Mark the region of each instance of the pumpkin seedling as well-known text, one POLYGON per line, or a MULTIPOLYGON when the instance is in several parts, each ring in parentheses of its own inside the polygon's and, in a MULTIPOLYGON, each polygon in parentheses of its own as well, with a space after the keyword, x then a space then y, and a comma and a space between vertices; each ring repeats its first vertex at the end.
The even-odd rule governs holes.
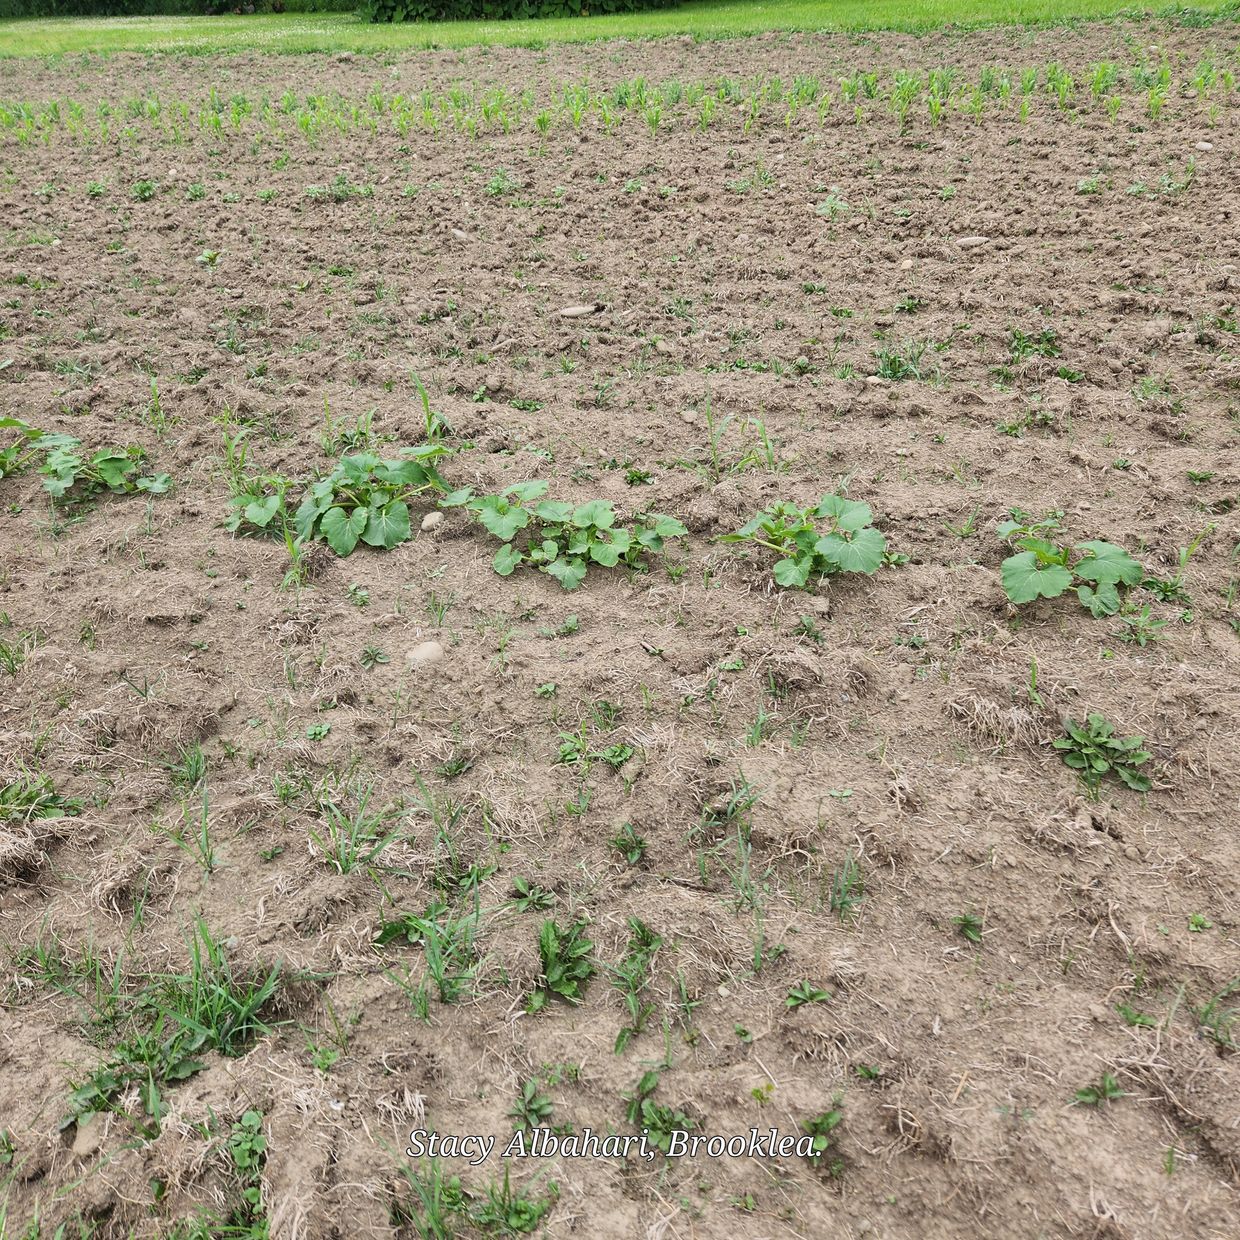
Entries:
POLYGON ((1062 545, 1044 535, 1058 530, 1058 520, 1049 519, 1032 524, 1014 520, 1005 521, 998 526, 998 534, 1020 549, 1001 563, 1001 577, 1004 590, 1010 600, 1017 604, 1031 603, 1038 598, 1057 598, 1075 585, 1079 601, 1096 617, 1115 615, 1121 608, 1120 586, 1133 587, 1141 583, 1145 571, 1122 547, 1105 541, 1091 540, 1071 547, 1062 545))
POLYGON ((805 588, 812 577, 817 579, 840 572, 855 572, 871 575, 883 564, 886 542, 884 536, 872 526, 873 514, 868 504, 848 500, 837 494, 824 495, 816 507, 803 509, 789 502, 778 502, 758 514, 737 532, 722 536, 720 542, 746 543, 766 549, 779 556, 773 571, 775 582, 786 588, 805 588))
POLYGON ((401 459, 385 459, 368 452, 343 457, 331 475, 310 485, 294 517, 295 528, 303 542, 321 536, 339 556, 348 556, 360 541, 377 548, 390 549, 411 537, 408 500, 421 492, 446 490, 432 462, 450 450, 438 442, 405 449, 401 459))
POLYGON ((172 480, 168 474, 148 475, 139 472, 146 459, 145 450, 136 445, 101 449, 88 459, 79 455, 80 441, 66 436, 43 436, 35 446, 51 448, 39 469, 45 490, 56 500, 64 499, 70 491, 80 487, 86 495, 107 489, 115 494, 130 494, 140 492, 163 494, 171 490, 172 480))
POLYGON ((502 576, 508 576, 525 563, 553 576, 566 590, 580 586, 590 565, 640 567, 648 554, 662 553, 667 539, 687 535, 687 528, 673 517, 658 513, 640 514, 631 527, 620 524, 610 501, 592 500, 575 507, 567 502, 543 499, 548 489, 546 482, 530 481, 512 486, 495 495, 475 496, 468 489, 452 493, 442 501, 442 506, 461 506, 474 513, 481 524, 504 543, 493 559, 493 568, 502 576))

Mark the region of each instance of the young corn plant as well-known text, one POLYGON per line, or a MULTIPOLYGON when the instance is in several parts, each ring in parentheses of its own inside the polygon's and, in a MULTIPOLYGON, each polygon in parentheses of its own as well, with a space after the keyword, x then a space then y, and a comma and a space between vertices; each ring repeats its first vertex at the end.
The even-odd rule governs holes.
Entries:
POLYGON ((803 509, 789 502, 778 502, 761 512, 737 532, 722 536, 720 542, 753 544, 778 555, 773 572, 775 583, 786 588, 806 588, 811 579, 818 580, 837 573, 851 572, 873 575, 882 564, 887 546, 884 536, 872 526, 873 514, 868 504, 848 500, 839 495, 824 495, 816 507, 803 509))

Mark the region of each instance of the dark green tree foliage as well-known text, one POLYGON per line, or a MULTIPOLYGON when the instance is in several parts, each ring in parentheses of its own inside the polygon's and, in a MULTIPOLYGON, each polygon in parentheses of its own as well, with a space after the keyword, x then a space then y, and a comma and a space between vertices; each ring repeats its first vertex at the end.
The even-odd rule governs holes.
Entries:
POLYGON ((575 17, 673 7, 680 0, 363 0, 359 11, 363 19, 375 22, 429 21, 482 19, 491 20, 575 17))
POLYGON ((75 16, 98 17, 129 16, 194 16, 230 14, 235 11, 278 12, 304 12, 353 11, 359 7, 359 0, 241 0, 0 0, 0 18, 17 17, 62 17, 75 16))

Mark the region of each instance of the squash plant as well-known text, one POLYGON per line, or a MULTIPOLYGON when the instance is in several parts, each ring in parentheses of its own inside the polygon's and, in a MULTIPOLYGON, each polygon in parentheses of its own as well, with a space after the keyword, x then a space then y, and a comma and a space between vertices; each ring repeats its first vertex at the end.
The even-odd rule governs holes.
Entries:
MULTIPOLYGON (((384 459, 371 451, 342 457, 332 474, 311 484, 293 517, 297 535, 305 542, 321 536, 339 556, 348 556, 360 541, 376 548, 389 549, 409 539, 411 531, 408 500, 427 491, 441 492, 446 489, 433 463, 450 450, 440 443, 428 443, 405 449, 401 459, 384 459)), ((272 495, 256 498, 255 516, 273 515, 279 508, 271 508, 272 495)), ((252 520, 248 506, 244 516, 252 520)))
POLYGON ((117 494, 141 493, 162 494, 171 489, 172 480, 168 474, 142 474, 141 470, 146 461, 146 451, 137 445, 104 448, 89 456, 82 455, 80 440, 70 435, 45 432, 17 418, 0 417, 0 431, 9 432, 5 446, 0 449, 0 478, 22 471, 41 453, 44 457, 38 468, 45 489, 55 500, 62 500, 74 489, 85 495, 104 490, 117 494))
POLYGON ((50 435, 18 418, 6 416, 0 418, 0 431, 3 435, 4 444, 0 449, 0 479, 22 471, 28 466, 41 449, 48 449, 59 444, 77 443, 72 437, 61 435, 50 435))
POLYGON ((1023 604, 1042 598, 1057 598, 1075 585, 1078 599, 1095 617, 1115 615, 1121 608, 1120 587, 1134 587, 1141 584, 1144 574, 1143 567, 1121 547, 1106 541, 1092 540, 1071 546, 1062 545, 1051 538, 1060 528, 1057 516, 1052 515, 1036 522, 1011 520, 999 523, 998 534, 1020 549, 1001 563, 1001 580, 1007 597, 1014 603, 1023 604))
POLYGON ((575 506, 568 502, 544 499, 549 485, 539 480, 512 485, 497 494, 476 496, 468 488, 453 493, 440 502, 445 507, 459 506, 471 512, 482 525, 503 543, 493 559, 493 568, 502 576, 509 576, 524 563, 552 575, 566 590, 580 586, 590 565, 640 567, 647 555, 663 552, 667 539, 685 536, 688 529, 673 517, 657 513, 639 514, 632 525, 620 524, 611 502, 597 499, 575 506))
POLYGON ((872 526, 873 514, 869 504, 848 500, 838 494, 827 494, 812 508, 804 508, 781 500, 759 513, 737 532, 722 536, 720 542, 747 543, 775 553, 778 557, 773 572, 774 580, 782 587, 805 589, 810 580, 843 572, 854 572, 872 575, 883 564, 887 545, 884 536, 872 526))
POLYGON ((279 475, 250 475, 239 480, 234 494, 229 501, 229 513, 222 526, 227 530, 246 534, 261 533, 280 534, 288 523, 287 504, 288 493, 294 485, 291 480, 279 475))
POLYGON ((78 440, 70 439, 53 447, 39 468, 45 490, 55 499, 62 499, 71 491, 80 487, 85 494, 108 490, 115 494, 129 494, 137 492, 163 494, 171 490, 172 480, 168 474, 144 474, 140 472, 146 460, 145 450, 136 445, 101 449, 88 458, 79 454, 80 444, 78 440))

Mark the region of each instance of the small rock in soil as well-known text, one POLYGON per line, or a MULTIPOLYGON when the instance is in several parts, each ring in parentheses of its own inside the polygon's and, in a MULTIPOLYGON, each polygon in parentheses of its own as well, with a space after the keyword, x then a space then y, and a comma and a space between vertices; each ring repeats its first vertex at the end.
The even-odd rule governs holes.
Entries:
POLYGON ((409 651, 406 656, 406 661, 412 668, 429 666, 439 662, 443 659, 445 652, 441 644, 435 641, 427 641, 416 646, 409 651))
POLYGON ((97 1114, 90 1117, 84 1117, 78 1124, 71 1151, 75 1157, 84 1159, 96 1153, 103 1141, 105 1124, 102 1116, 97 1114))

